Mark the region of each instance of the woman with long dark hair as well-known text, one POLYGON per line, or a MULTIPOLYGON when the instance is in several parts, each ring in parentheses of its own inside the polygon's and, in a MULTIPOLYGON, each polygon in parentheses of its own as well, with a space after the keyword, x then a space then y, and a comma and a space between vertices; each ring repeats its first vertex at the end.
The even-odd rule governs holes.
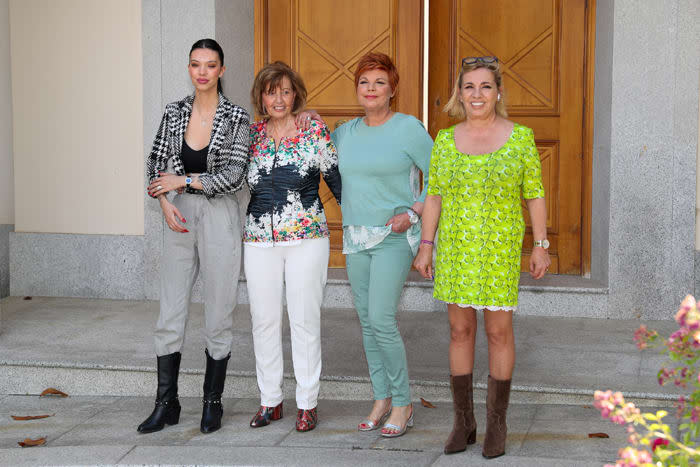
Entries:
POLYGON ((200 429, 204 434, 220 429, 223 412, 221 401, 232 339, 232 319, 236 301, 241 259, 241 232, 238 203, 234 194, 243 185, 248 161, 249 131, 249 117, 244 109, 231 103, 222 93, 220 80, 225 71, 223 50, 214 39, 203 39, 194 43, 190 51, 188 70, 194 89, 194 94, 167 105, 147 163, 148 194, 159 201, 168 229, 164 229, 161 269, 160 312, 155 332, 158 373, 157 397, 153 413, 137 428, 142 434, 162 430, 165 424, 178 424, 180 412, 177 382, 192 287, 199 272, 202 278, 205 319, 206 369, 203 390, 203 408, 200 429), (170 201, 166 195, 171 192, 178 192, 170 201))

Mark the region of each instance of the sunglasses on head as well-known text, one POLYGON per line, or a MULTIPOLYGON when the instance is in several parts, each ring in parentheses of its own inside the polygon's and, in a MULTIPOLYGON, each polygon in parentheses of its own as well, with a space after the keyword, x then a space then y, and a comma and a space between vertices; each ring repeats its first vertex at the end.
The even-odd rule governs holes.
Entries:
POLYGON ((467 57, 463 58, 462 62, 462 66, 467 66, 479 63, 486 65, 494 64, 498 64, 498 58, 495 56, 476 56, 472 57, 467 57))

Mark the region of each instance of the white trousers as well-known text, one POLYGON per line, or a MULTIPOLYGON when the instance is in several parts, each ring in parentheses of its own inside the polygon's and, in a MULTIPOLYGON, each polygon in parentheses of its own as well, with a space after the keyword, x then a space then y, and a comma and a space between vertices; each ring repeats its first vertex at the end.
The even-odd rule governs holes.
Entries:
POLYGON ((296 401, 298 409, 311 409, 316 407, 320 387, 321 361, 320 312, 324 288, 326 283, 329 254, 329 238, 305 239, 298 245, 263 248, 244 243, 244 265, 249 295, 258 386, 261 393, 261 406, 274 407, 283 401, 283 364, 282 344, 283 308, 283 285, 286 284, 287 312, 289 317, 293 365, 296 382, 296 401))
POLYGON ((155 332, 156 355, 160 356, 180 351, 183 346, 192 287, 199 272, 202 279, 205 322, 204 330, 206 346, 212 358, 218 360, 225 358, 230 352, 233 335, 232 330, 233 312, 237 302, 237 289, 241 259, 241 232, 238 203, 234 195, 208 198, 202 195, 183 193, 175 196, 173 203, 186 220, 185 227, 190 233, 178 233, 164 226, 163 250, 161 263, 160 312, 155 332))

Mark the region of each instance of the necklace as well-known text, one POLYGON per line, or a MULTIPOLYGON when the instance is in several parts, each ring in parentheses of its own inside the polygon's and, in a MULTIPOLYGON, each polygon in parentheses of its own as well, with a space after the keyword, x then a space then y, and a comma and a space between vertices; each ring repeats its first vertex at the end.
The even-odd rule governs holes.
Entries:
POLYGON ((197 113, 199 114, 200 122, 200 123, 202 127, 206 127, 211 119, 212 119, 216 111, 215 107, 214 111, 207 114, 206 115, 202 113, 201 109, 197 108, 196 109, 197 113))
MULTIPOLYGON (((277 122, 272 122, 268 121, 268 131, 274 140, 278 142, 283 138, 287 128, 283 129, 278 128, 282 125, 277 122)), ((291 128, 291 126, 288 127, 291 128)))

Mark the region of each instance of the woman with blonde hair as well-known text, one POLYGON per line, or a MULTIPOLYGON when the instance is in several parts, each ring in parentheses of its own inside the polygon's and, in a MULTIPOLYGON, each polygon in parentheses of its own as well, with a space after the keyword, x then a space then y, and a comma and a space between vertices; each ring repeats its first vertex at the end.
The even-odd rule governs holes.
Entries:
POLYGON ((329 255, 329 231, 319 193, 321 175, 339 203, 341 187, 337 153, 325 123, 312 121, 306 129, 298 128, 294 117, 305 105, 307 92, 301 77, 284 62, 274 62, 263 67, 256 76, 251 95, 256 112, 264 117, 251 125, 248 180, 251 196, 247 211, 244 238, 244 266, 249 292, 258 385, 261 393, 261 406, 249 424, 255 428, 265 426, 283 416, 282 295, 286 284, 287 311, 289 318, 294 372, 297 383, 296 392, 297 414, 296 429, 303 432, 313 430, 318 423, 317 402, 320 386, 321 360, 320 309, 326 280, 329 255))
POLYGON ((504 89, 498 59, 494 57, 468 57, 463 60, 450 100, 445 108, 449 115, 463 121, 438 133, 432 152, 429 185, 423 215, 423 229, 420 249, 413 266, 426 278, 433 277, 432 258, 435 235, 439 223, 440 233, 434 277, 434 297, 447 302, 451 334, 449 349, 450 377, 455 414, 454 426, 444 449, 446 455, 463 451, 476 440, 476 423, 473 412, 472 378, 477 321, 476 312, 483 311, 488 344, 489 370, 487 400, 487 425, 482 454, 489 459, 505 454, 506 430, 506 414, 515 359, 515 350, 512 317, 517 308, 522 244, 525 228, 521 207, 521 193, 527 205, 532 223, 534 243, 529 265, 530 274, 536 279, 543 277, 550 264, 546 226, 546 211, 540 164, 532 130, 507 119, 504 89))

